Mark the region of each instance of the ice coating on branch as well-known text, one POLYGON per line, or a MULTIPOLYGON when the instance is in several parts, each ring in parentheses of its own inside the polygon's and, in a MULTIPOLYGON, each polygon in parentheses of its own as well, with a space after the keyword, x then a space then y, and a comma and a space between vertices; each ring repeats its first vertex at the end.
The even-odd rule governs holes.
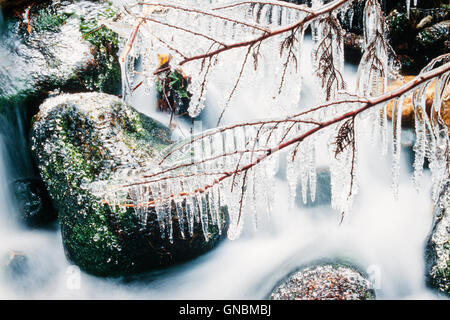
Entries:
MULTIPOLYGON (((204 107, 208 83, 212 82, 226 93, 217 99, 223 107, 234 105, 234 91, 247 86, 261 86, 260 94, 273 101, 276 118, 220 127, 194 136, 188 141, 180 142, 165 150, 161 159, 134 173, 130 183, 129 169, 119 169, 111 181, 96 181, 90 190, 112 205, 132 205, 137 215, 145 226, 150 214, 155 213, 162 234, 171 241, 175 229, 173 223, 178 220, 182 237, 192 236, 195 222, 200 224, 205 240, 209 239, 209 228, 216 227, 231 239, 238 238, 243 228, 244 216, 250 214, 253 225, 257 227, 261 220, 271 215, 275 192, 275 176, 278 170, 278 148, 282 143, 306 133, 322 123, 361 107, 361 102, 332 105, 301 116, 284 117, 297 105, 301 86, 298 70, 301 66, 301 49, 305 28, 299 28, 290 33, 273 37, 249 47, 239 47, 214 57, 184 62, 186 58, 204 54, 210 50, 219 50, 223 45, 251 39, 299 20, 309 14, 285 2, 282 7, 278 2, 182 1, 162 2, 150 1, 148 6, 131 6, 127 12, 131 35, 142 20, 132 46, 122 66, 125 77, 124 92, 130 91, 134 72, 134 61, 138 59, 143 63, 147 86, 153 85, 156 78, 157 54, 162 52, 172 55, 171 69, 181 69, 191 80, 190 89, 193 94, 189 111, 192 116, 198 115, 204 107), (227 207, 229 226, 225 231, 221 212, 227 207)), ((448 128, 444 125, 440 115, 443 93, 450 80, 448 72, 436 79, 432 112, 427 114, 425 92, 431 84, 431 80, 398 98, 393 109, 392 128, 387 119, 387 103, 382 103, 353 118, 347 118, 317 132, 328 140, 333 208, 344 215, 351 209, 353 199, 358 190, 358 136, 371 131, 382 140, 382 152, 386 153, 392 140, 393 161, 392 165, 394 196, 398 195, 398 181, 401 150, 401 102, 409 95, 413 95, 417 138, 415 146, 414 183, 419 185, 425 159, 429 161, 433 182, 433 195, 437 195, 448 173, 448 128), (372 119, 373 129, 358 124, 365 119, 372 119)), ((384 35, 384 20, 378 1, 368 0, 366 4, 364 36, 365 52, 358 70, 358 94, 363 97, 375 97, 385 92, 392 65, 389 46, 384 35)), ((290 197, 290 207, 294 205, 296 196, 301 196, 303 202, 315 199, 316 179, 315 147, 317 134, 313 134, 286 148, 287 165, 286 172, 290 197), (302 185, 302 195, 296 195, 298 182, 302 185)), ((339 26, 334 12, 312 22, 314 47, 313 55, 332 57, 333 64, 323 64, 323 59, 313 59, 315 70, 333 70, 343 73, 342 43, 339 38, 339 26)), ((351 99, 356 95, 341 92, 338 86, 331 86, 328 100, 351 99)), ((316 0, 311 9, 321 6, 324 2, 316 0)), ((437 61, 428 66, 424 72, 438 65, 437 61)), ((325 98, 328 89, 325 85, 323 93, 325 98)), ((324 78, 330 80, 330 72, 324 78)))
MULTIPOLYGON (((189 81, 188 91, 192 94, 188 111, 191 117, 197 117, 205 106, 206 95, 211 82, 222 89, 217 102, 224 109, 233 104, 233 99, 237 91, 248 86, 261 86, 261 93, 268 100, 274 100, 274 105, 281 106, 275 114, 291 112, 297 105, 300 97, 301 81, 299 66, 301 59, 300 55, 304 34, 304 28, 293 29, 289 39, 283 34, 258 42, 251 46, 236 47, 232 50, 226 50, 216 55, 211 53, 222 50, 228 46, 257 39, 273 31, 287 26, 304 18, 309 13, 306 6, 277 1, 240 2, 236 1, 162 1, 150 0, 143 3, 125 6, 122 12, 121 28, 127 24, 129 28, 129 38, 121 56, 123 92, 125 100, 130 95, 133 84, 135 61, 140 60, 146 88, 151 87, 157 81, 158 55, 167 54, 171 56, 170 65, 171 69, 181 71, 189 81), (227 77, 220 76, 226 71, 227 77), (273 61, 279 61, 278 65, 274 65, 273 61), (269 76, 273 81, 266 81, 269 76)), ((119 29, 118 24, 110 23, 109 28, 119 29)))
MULTIPOLYGON (((419 190, 425 159, 428 159, 430 170, 432 174, 432 197, 435 202, 444 183, 449 176, 449 134, 449 130, 442 118, 441 113, 442 103, 444 95, 448 95, 448 88, 450 81, 450 74, 447 72, 433 80, 427 82, 416 89, 413 93, 413 100, 415 115, 415 120, 416 142, 414 146, 415 155, 414 166, 414 176, 413 180, 417 189, 419 190), (433 103, 428 113, 427 106, 426 91, 434 84, 433 103)), ((432 70, 441 64, 450 62, 450 54, 434 60, 420 72, 422 73, 432 70)))
POLYGON ((92 192, 112 205, 131 205, 144 226, 147 222, 149 215, 154 212, 160 227, 161 234, 173 242, 173 219, 178 220, 183 238, 187 234, 192 235, 195 221, 201 225, 205 239, 208 240, 209 226, 215 226, 222 232, 223 219, 220 212, 226 205, 229 217, 228 238, 233 239, 238 238, 244 223, 243 212, 250 212, 254 213, 254 222, 258 221, 264 208, 269 216, 274 197, 273 180, 278 168, 278 160, 276 154, 261 161, 259 166, 247 172, 234 172, 238 166, 242 166, 252 162, 278 144, 285 129, 283 125, 275 125, 270 123, 262 127, 258 126, 238 126, 224 130, 216 130, 208 131, 194 137, 190 140, 168 148, 160 164, 151 163, 148 168, 133 173, 134 179, 130 179, 130 168, 118 169, 111 180, 94 182, 89 188, 92 192), (228 178, 219 183, 224 176, 228 178))
POLYGON ((410 14, 411 0, 406 0, 406 8, 407 16, 409 19, 410 14))
MULTIPOLYGON (((332 100, 336 99, 339 91, 345 89, 345 82, 343 78, 344 60, 344 32, 337 17, 337 13, 330 13, 314 21, 311 26, 312 30, 313 47, 312 52, 312 60, 315 79, 322 91, 319 91, 319 99, 332 100)), ((313 1, 312 8, 315 8, 323 4, 323 1, 313 1)))
POLYGON ((365 96, 375 96, 386 92, 388 77, 390 72, 389 68, 392 63, 391 53, 391 49, 385 37, 385 22, 383 13, 377 0, 367 0, 364 10, 364 52, 358 70, 357 86, 359 93, 365 96))
POLYGON ((394 101, 393 106, 392 112, 393 116, 393 146, 392 150, 393 154, 393 158, 392 171, 393 181, 392 185, 393 189, 394 199, 398 200, 398 195, 399 191, 398 189, 399 185, 400 167, 401 141, 401 129, 402 109, 404 97, 402 97, 399 99, 394 101))
MULTIPOLYGON (((406 0, 406 10, 407 16, 409 19, 410 14, 411 4, 411 0, 406 0)), ((416 7, 417 7, 417 0, 414 0, 413 2, 413 6, 416 7)))

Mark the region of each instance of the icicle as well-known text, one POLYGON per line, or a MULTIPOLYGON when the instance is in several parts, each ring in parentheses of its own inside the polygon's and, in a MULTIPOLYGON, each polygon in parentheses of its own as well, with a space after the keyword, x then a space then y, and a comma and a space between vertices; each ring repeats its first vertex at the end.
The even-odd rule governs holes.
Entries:
POLYGON ((166 227, 165 222, 164 216, 165 218, 165 213, 164 211, 162 197, 159 183, 152 183, 150 185, 153 197, 155 204, 155 211, 158 223, 159 223, 161 236, 163 238, 165 238, 165 231, 166 227))
POLYGON ((192 237, 194 232, 194 224, 195 220, 194 215, 194 204, 195 204, 192 199, 192 197, 187 197, 186 200, 186 214, 188 226, 188 230, 190 237, 192 237))
MULTIPOLYGON (((381 121, 380 125, 381 137, 381 153, 382 155, 386 155, 388 150, 388 131, 387 110, 387 104, 384 104, 382 111, 381 109, 382 113, 380 115, 381 121)), ((394 112, 394 109, 392 109, 392 112, 394 112)))
POLYGON ((423 169, 425 160, 426 144, 426 140, 425 127, 422 119, 418 111, 415 111, 415 125, 416 141, 413 149, 415 153, 415 158, 413 166, 414 167, 413 182, 418 193, 420 189, 420 181, 422 177, 423 169))
POLYGON ((305 143, 301 143, 298 149, 298 154, 300 165, 299 171, 300 173, 300 179, 302 191, 302 200, 305 205, 307 202, 308 180, 308 173, 309 175, 307 156, 307 151, 305 147, 305 143))
POLYGON ((409 19, 410 15, 410 12, 411 0, 406 0, 406 11, 408 19, 409 19))
POLYGON ((125 101, 127 101, 127 99, 129 96, 131 92, 128 76, 128 70, 127 61, 122 62, 121 60, 120 62, 120 66, 122 77, 122 81, 121 79, 122 85, 122 96, 125 101))
POLYGON ((198 204, 198 214, 202 229, 203 234, 206 241, 210 240, 209 239, 209 224, 208 213, 206 203, 205 193, 203 192, 199 194, 198 193, 195 199, 198 204))
POLYGON ((316 152, 315 147, 316 139, 314 135, 308 138, 308 144, 309 148, 308 152, 309 160, 309 173, 308 171, 309 177, 309 184, 310 196, 311 202, 315 202, 316 192, 317 175, 316 170, 316 152))
POLYGON ((173 189, 175 196, 174 201, 175 205, 175 209, 179 226, 180 230, 180 234, 182 239, 185 239, 185 215, 183 206, 183 202, 184 198, 177 196, 183 192, 184 192, 182 185, 182 181, 176 181, 174 184, 174 191, 173 189))
POLYGON ((415 153, 415 158, 413 166, 414 168, 413 181, 417 191, 419 191, 420 183, 422 176, 426 153, 427 147, 427 138, 425 121, 424 117, 426 111, 425 102, 424 92, 425 92, 424 86, 419 87, 413 95, 415 122, 416 142, 413 149, 415 153))
POLYGON ((297 192, 298 176, 298 166, 300 165, 296 153, 296 148, 294 145, 287 154, 287 160, 286 158, 287 163, 286 174, 287 179, 289 188, 289 207, 292 209, 294 206, 297 192))
POLYGON ((401 144, 401 127, 402 109, 404 97, 402 96, 399 100, 395 100, 392 111, 393 119, 393 162, 392 169, 393 183, 392 183, 394 198, 398 201, 398 195, 399 191, 398 189, 399 185, 400 173, 400 166, 401 144))
POLYGON ((357 83, 357 88, 359 93, 366 96, 376 96, 382 94, 386 91, 390 64, 389 65, 390 58, 389 45, 385 37, 385 25, 383 13, 377 0, 367 0, 364 11, 364 53, 360 64, 358 68, 357 83))

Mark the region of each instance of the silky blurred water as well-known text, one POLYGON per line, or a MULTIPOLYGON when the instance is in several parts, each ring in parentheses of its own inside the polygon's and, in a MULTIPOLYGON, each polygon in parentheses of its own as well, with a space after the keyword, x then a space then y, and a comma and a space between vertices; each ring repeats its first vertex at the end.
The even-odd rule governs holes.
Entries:
MULTIPOLYGON (((425 287, 424 270, 424 244, 432 224, 432 204, 430 200, 430 176, 426 170, 421 191, 418 195, 412 185, 410 156, 405 151, 402 155, 402 165, 399 201, 394 201, 391 189, 391 156, 380 156, 380 147, 372 146, 368 141, 361 146, 360 192, 356 197, 353 211, 340 223, 341 215, 326 206, 319 206, 309 209, 297 207, 293 210, 288 210, 288 190, 282 161, 276 185, 276 198, 272 219, 255 231, 248 222, 240 239, 233 241, 225 240, 214 250, 192 261, 173 267, 153 272, 132 281, 97 278, 81 272, 77 267, 69 264, 64 256, 61 237, 57 226, 45 230, 25 228, 16 222, 17 211, 12 200, 10 184, 19 170, 13 167, 24 161, 10 161, 11 148, 27 148, 21 143, 15 145, 7 142, 13 136, 18 138, 25 134, 20 124, 9 127, 5 125, 1 127, 0 144, 0 258, 13 250, 21 252, 27 257, 28 264, 25 274, 15 279, 2 275, 0 279, 0 299, 36 298, 46 299, 264 299, 277 283, 297 268, 322 259, 345 259, 367 272, 376 285, 377 297, 383 299, 437 298, 425 287)), ((238 102, 227 111, 221 124, 268 117, 271 109, 270 101, 258 101, 258 92, 253 88, 245 88, 236 98, 238 102)), ((167 123, 170 117, 154 111, 155 98, 138 89, 132 99, 132 104, 139 110, 167 123)), ((214 95, 220 94, 220 88, 210 88, 207 99, 208 105, 196 127, 206 129, 214 126, 221 111, 214 103, 214 95)), ((302 104, 313 105, 315 86, 311 81, 311 63, 305 53, 302 104)), ((179 120, 174 135, 180 137, 189 133, 189 124, 179 120)), ((325 143, 320 141, 323 148, 318 150, 318 165, 325 165, 325 143)), ((354 66, 346 66, 346 78, 354 82, 356 71, 354 66)), ((311 42, 307 39, 304 50, 309 53, 311 42)), ((14 153, 18 158, 23 157, 21 152, 14 153)))

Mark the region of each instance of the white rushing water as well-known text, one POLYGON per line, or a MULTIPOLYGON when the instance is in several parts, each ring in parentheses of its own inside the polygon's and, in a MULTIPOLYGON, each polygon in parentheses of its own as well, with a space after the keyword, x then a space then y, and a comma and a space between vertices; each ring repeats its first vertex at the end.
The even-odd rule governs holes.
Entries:
MULTIPOLYGON (((257 231, 253 230, 251 223, 246 223, 240 239, 233 241, 225 240, 214 250, 192 261, 165 270, 152 272, 138 280, 124 283, 119 280, 97 278, 84 273, 68 263, 64 256, 59 229, 39 230, 26 229, 14 222, 15 208, 11 201, 9 184, 12 178, 8 174, 12 169, 5 161, 4 130, 0 143, 0 258, 13 250, 23 252, 27 257, 29 267, 23 276, 13 279, 4 276, 0 278, 0 298, 101 299, 264 299, 277 283, 297 268, 320 259, 343 259, 351 261, 367 272, 375 283, 377 296, 381 299, 392 299, 437 298, 425 287, 424 270, 424 244, 432 224, 432 204, 430 194, 431 179, 428 170, 424 172, 421 192, 417 195, 412 180, 412 164, 406 152, 402 152, 399 186, 399 200, 395 202, 391 188, 391 156, 381 156, 380 146, 374 147, 368 142, 361 145, 360 189, 351 212, 340 225, 341 214, 325 205, 307 209, 296 206, 292 209, 288 208, 288 185, 284 174, 278 173, 275 187, 276 193, 272 219, 262 223, 257 231)), ((272 111, 270 101, 261 100, 259 93, 250 86, 238 95, 223 119, 223 124, 268 117, 272 111)), ((214 127, 221 110, 214 104, 215 96, 220 94, 220 87, 210 89, 206 102, 207 107, 201 117, 203 128, 214 127)), ((303 54, 303 64, 304 88, 302 94, 302 103, 310 106, 314 103, 315 84, 311 80, 311 66, 309 54, 303 54)), ((154 112, 154 100, 138 88, 131 102, 139 110, 167 123, 170 117, 154 112)), ((345 67, 346 77, 356 83, 356 69, 350 65, 345 67)), ((326 151, 323 142, 324 150, 318 150, 317 163, 324 166, 321 153, 326 151)), ((305 39, 305 53, 311 51, 311 39, 305 39)), ((187 134, 188 128, 185 123, 183 132, 177 131, 178 136, 187 134)), ((318 184, 318 193, 329 186, 318 184)), ((285 165, 281 164, 280 171, 285 170, 285 165)))

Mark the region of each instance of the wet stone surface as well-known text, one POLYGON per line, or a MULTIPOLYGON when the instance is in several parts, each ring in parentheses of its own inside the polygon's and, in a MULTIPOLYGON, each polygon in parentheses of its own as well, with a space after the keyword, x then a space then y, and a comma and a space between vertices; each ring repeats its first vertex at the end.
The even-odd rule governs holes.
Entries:
POLYGON ((269 297, 273 300, 370 300, 375 298, 373 290, 371 290, 371 283, 358 272, 348 267, 329 265, 324 265, 304 269, 304 270, 294 273, 287 281, 275 289, 269 297))
POLYGON ((435 209, 435 221, 433 229, 429 237, 426 250, 427 281, 429 285, 435 288, 440 293, 450 296, 450 192, 449 183, 447 183, 435 209))

